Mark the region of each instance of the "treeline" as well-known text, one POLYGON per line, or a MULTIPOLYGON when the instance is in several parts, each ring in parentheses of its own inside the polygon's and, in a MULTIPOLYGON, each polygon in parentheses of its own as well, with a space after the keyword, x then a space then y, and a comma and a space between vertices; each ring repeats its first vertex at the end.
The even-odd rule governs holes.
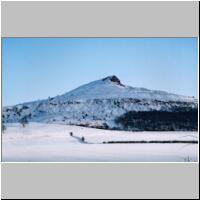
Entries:
POLYGON ((140 131, 197 131, 198 129, 198 112, 196 108, 195 110, 185 111, 168 112, 166 111, 148 111, 138 112, 132 111, 128 112, 121 116, 116 119, 116 123, 120 124, 125 130, 140 131))

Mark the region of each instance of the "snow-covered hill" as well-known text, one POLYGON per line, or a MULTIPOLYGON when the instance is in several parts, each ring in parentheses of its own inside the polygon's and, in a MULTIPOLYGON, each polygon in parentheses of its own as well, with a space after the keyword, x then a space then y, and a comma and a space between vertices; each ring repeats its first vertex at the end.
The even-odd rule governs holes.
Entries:
POLYGON ((165 92, 164 91, 150 90, 143 88, 134 87, 128 86, 123 85, 119 79, 115 76, 110 76, 100 80, 94 81, 85 85, 81 86, 76 89, 61 96, 64 100, 73 100, 104 99, 114 99, 112 98, 119 99, 125 98, 142 99, 154 100, 167 101, 184 101, 189 102, 194 101, 194 98, 186 96, 178 95, 165 92))
POLYGON ((17 122, 25 116, 29 121, 38 122, 60 123, 86 126, 90 127, 109 128, 118 128, 118 126, 115 122, 116 118, 130 111, 173 111, 179 108, 187 110, 193 109, 197 109, 197 99, 191 97, 163 92, 165 91, 150 90, 143 88, 139 88, 123 85, 119 79, 115 76, 110 76, 100 80, 94 81, 85 85, 83 85, 65 94, 43 100, 31 102, 3 108, 3 122, 8 123, 17 122))

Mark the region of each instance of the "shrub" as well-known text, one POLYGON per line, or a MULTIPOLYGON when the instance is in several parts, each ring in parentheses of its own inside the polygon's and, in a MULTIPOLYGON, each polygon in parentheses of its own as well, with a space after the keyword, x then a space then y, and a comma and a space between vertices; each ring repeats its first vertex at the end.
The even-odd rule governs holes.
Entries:
POLYGON ((24 128, 26 124, 27 126, 28 122, 27 116, 23 116, 25 117, 21 118, 19 122, 21 123, 24 128))
POLYGON ((70 132, 70 136, 73 136, 73 132, 70 132))
POLYGON ((85 142, 85 138, 83 137, 81 138, 82 142, 85 142))
POLYGON ((6 127, 2 122, 2 132, 5 133, 6 129, 6 127))

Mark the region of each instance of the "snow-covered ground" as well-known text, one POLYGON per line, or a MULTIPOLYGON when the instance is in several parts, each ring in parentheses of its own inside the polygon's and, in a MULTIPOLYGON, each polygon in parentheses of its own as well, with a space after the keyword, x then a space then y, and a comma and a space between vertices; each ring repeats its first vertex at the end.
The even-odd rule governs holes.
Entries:
POLYGON ((102 142, 115 141, 140 141, 142 140, 147 141, 154 140, 158 141, 169 140, 198 140, 198 132, 135 132, 117 131, 105 130, 75 126, 54 124, 36 123, 29 123, 24 129, 20 124, 14 123, 12 124, 6 124, 7 128, 5 132, 2 136, 2 161, 13 162, 198 162, 198 144, 120 144, 102 144, 102 142), (86 142, 85 144, 75 137, 84 137, 86 142), (73 132, 74 137, 70 136, 69 132, 73 132))

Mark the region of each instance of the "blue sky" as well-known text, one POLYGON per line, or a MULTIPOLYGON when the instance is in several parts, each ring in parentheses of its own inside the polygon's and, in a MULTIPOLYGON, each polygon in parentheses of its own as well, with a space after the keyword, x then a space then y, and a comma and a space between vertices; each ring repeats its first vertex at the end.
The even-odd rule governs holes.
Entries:
POLYGON ((115 75, 119 77, 123 84, 130 85, 136 87, 143 87, 151 89, 163 90, 169 92, 197 97, 198 83, 198 42, 197 38, 4 38, 2 41, 2 80, 3 106, 12 105, 29 101, 41 99, 62 94, 83 84, 111 75, 115 75))

